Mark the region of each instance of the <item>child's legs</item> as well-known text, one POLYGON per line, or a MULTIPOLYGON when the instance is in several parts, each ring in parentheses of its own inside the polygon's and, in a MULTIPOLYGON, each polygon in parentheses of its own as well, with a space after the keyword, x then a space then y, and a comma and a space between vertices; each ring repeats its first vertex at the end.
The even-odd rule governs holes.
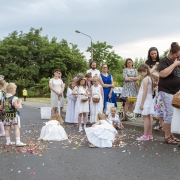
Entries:
POLYGON ((81 125, 82 114, 81 112, 78 116, 78 121, 80 127, 81 125))
POLYGON ((57 112, 57 107, 53 107, 52 110, 52 115, 56 114, 57 112))
POLYGON ((84 126, 86 126, 86 113, 83 113, 83 116, 84 126))
POLYGON ((150 115, 144 115, 142 116, 144 123, 144 135, 148 136, 146 135, 151 134, 152 134, 152 127, 150 127, 151 125, 150 115))
POLYGON ((10 131, 11 127, 10 126, 6 126, 5 131, 5 135, 6 137, 10 137, 10 131))
POLYGON ((63 107, 60 107, 60 114, 62 118, 63 112, 63 107))
POLYGON ((15 137, 20 137, 20 132, 19 127, 16 123, 16 125, 14 125, 14 131, 15 137))

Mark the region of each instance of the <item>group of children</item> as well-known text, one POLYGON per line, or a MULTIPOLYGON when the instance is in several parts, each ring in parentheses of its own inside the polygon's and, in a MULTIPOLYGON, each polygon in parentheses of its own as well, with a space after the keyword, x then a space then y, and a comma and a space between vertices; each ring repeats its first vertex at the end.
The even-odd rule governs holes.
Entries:
MULTIPOLYGON (((124 129, 119 117, 116 113, 116 108, 112 107, 110 110, 110 114, 104 116, 104 118, 98 118, 98 115, 103 113, 103 91, 102 86, 99 84, 98 75, 88 79, 81 75, 78 79, 70 81, 67 93, 67 99, 66 122, 73 123, 78 123, 79 127, 79 131, 85 130, 87 138, 89 142, 89 147, 112 147, 112 144, 117 133, 117 129, 124 129), (90 111, 90 122, 92 125, 92 127, 86 127, 87 117, 90 111), (82 129, 82 127, 82 121, 84 125, 82 129), (114 126, 115 123, 118 126, 114 126)), ((21 105, 21 100, 15 96, 17 86, 13 83, 8 83, 5 89, 4 88, 5 84, 4 80, 0 80, 0 98, 1 102, 0 109, 0 137, 5 135, 6 139, 6 145, 26 146, 27 145, 20 141, 20 131, 18 123, 18 119, 19 117, 17 112, 21 105), (11 142, 10 137, 10 131, 12 126, 14 126, 14 131, 16 142, 11 142), (7 128, 4 132, 4 125, 7 128)), ((138 71, 143 78, 137 99, 134 112, 138 114, 142 114, 144 122, 144 134, 136 140, 148 140, 153 139, 152 133, 151 116, 154 112, 153 103, 153 83, 148 65, 144 64, 141 64, 138 69, 138 71)), ((50 121, 45 124, 41 131, 40 138, 38 139, 47 140, 58 140, 56 141, 66 140, 68 137, 64 129, 61 125, 63 123, 62 119, 59 115, 55 114, 51 117, 50 121)))

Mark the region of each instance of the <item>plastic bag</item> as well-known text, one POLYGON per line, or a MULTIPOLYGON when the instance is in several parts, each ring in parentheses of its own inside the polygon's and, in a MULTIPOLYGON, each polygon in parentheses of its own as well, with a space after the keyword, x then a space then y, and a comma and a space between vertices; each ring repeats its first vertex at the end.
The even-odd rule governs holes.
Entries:
POLYGON ((51 107, 41 107, 40 109, 41 119, 50 119, 51 117, 51 107))
POLYGON ((114 107, 114 103, 108 102, 106 102, 106 109, 105 114, 108 115, 110 114, 110 111, 111 107, 114 107))

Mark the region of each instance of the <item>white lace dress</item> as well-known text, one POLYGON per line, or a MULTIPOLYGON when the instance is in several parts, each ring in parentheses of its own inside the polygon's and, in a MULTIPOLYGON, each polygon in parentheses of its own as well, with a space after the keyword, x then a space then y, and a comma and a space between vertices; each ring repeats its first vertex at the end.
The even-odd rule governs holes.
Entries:
MULTIPOLYGON (((55 92, 51 90, 51 107, 59 107, 57 106, 63 107, 64 103, 64 98, 62 93, 62 96, 58 97, 58 96, 55 92)), ((63 82, 61 79, 57 79, 51 78, 49 82, 50 85, 51 83, 53 87, 56 91, 61 92, 62 88, 63 82)))
POLYGON ((40 135, 41 136, 37 139, 40 140, 44 140, 51 141, 49 140, 56 141, 60 141, 68 139, 68 137, 64 129, 57 120, 51 120, 47 122, 46 121, 46 125, 42 127, 40 135))
POLYGON ((138 114, 146 115, 150 115, 148 114, 153 115, 154 113, 154 106, 152 94, 152 87, 151 78, 148 76, 146 76, 143 80, 141 84, 137 98, 137 99, 134 112, 138 114), (143 110, 139 110, 141 109, 139 108, 141 103, 143 92, 143 82, 148 78, 149 81, 148 86, 147 95, 144 103, 143 110))
POLYGON ((101 124, 94 127, 85 128, 85 130, 88 141, 97 147, 103 148, 106 147, 112 147, 112 142, 113 144, 116 134, 118 133, 116 129, 113 127, 112 122, 113 121, 107 120, 100 120, 101 122, 101 124))
POLYGON ((102 86, 98 84, 98 86, 91 86, 92 92, 92 97, 95 96, 99 97, 100 99, 101 100, 97 103, 93 102, 92 99, 91 97, 90 106, 90 122, 92 123, 97 122, 97 117, 98 113, 102 113, 103 111, 103 101, 101 93, 102 86))
MULTIPOLYGON (((78 95, 77 98, 75 106, 75 114, 78 115, 81 113, 85 113, 89 112, 89 101, 83 102, 81 101, 84 96, 82 95, 78 95)), ((78 88, 76 85, 74 89, 79 93, 77 94, 83 93, 85 94, 88 88, 86 87, 85 89, 83 86, 79 86, 78 88)))

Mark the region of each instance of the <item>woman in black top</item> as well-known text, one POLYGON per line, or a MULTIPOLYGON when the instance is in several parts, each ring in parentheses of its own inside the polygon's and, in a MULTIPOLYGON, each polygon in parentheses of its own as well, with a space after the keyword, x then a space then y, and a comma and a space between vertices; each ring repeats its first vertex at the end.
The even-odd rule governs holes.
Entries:
POLYGON ((173 114, 173 108, 171 104, 172 100, 174 94, 180 90, 180 60, 179 62, 180 56, 180 46, 178 45, 179 44, 174 42, 171 44, 171 48, 169 53, 168 56, 162 59, 159 64, 159 78, 158 89, 160 94, 163 101, 163 106, 165 114, 164 115, 164 121, 165 139, 165 143, 170 144, 178 144, 180 141, 179 139, 175 138, 171 132, 170 125, 171 127, 171 122, 173 114))

